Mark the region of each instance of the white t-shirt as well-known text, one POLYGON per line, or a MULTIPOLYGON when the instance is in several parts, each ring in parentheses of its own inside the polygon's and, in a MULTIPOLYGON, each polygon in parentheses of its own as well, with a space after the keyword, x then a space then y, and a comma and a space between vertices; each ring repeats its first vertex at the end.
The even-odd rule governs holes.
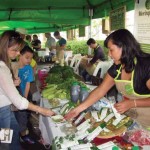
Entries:
POLYGON ((53 37, 49 37, 51 38, 48 38, 45 44, 45 47, 51 48, 52 46, 56 46, 56 42, 54 38, 53 37))
POLYGON ((21 110, 23 109, 27 109, 29 104, 28 100, 20 95, 14 84, 12 79, 12 75, 9 68, 6 65, 3 61, 0 61, 0 108, 8 105, 13 104, 19 109, 21 110))

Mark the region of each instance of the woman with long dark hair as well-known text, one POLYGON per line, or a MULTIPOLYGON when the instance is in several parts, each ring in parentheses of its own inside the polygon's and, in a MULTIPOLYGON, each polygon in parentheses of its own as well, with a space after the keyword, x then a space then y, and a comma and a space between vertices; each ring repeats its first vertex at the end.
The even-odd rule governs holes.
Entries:
POLYGON ((19 33, 12 30, 8 30, 10 31, 6 31, 1 35, 0 40, 0 129, 3 128, 8 128, 13 129, 13 136, 11 145, 2 143, 0 145, 0 149, 2 149, 9 150, 7 149, 16 150, 20 150, 19 141, 19 128, 15 118, 14 115, 13 111, 11 111, 11 104, 12 104, 16 107, 21 110, 26 109, 34 111, 46 116, 51 116, 55 113, 49 109, 43 108, 40 107, 31 103, 25 98, 21 96, 17 90, 13 81, 11 67, 11 59, 15 59, 20 53, 21 48, 24 46, 24 42, 19 33))
POLYGON ((114 63, 110 69, 109 69, 107 74, 104 80, 101 85, 98 86, 95 90, 91 92, 87 99, 77 107, 69 112, 65 117, 68 119, 72 118, 76 116, 81 112, 93 104, 105 95, 110 88, 115 84, 117 88, 120 93, 122 93, 124 99, 114 105, 117 110, 120 114, 122 114, 126 112, 129 116, 133 117, 146 128, 150 126, 150 70, 150 54, 144 53, 141 49, 140 45, 129 31, 125 29, 119 29, 110 34, 106 39, 104 43, 105 47, 109 48, 109 53, 110 57, 114 60, 114 63), (130 113, 133 112, 134 110, 134 113, 130 113), (131 115, 134 114, 134 116, 131 115))

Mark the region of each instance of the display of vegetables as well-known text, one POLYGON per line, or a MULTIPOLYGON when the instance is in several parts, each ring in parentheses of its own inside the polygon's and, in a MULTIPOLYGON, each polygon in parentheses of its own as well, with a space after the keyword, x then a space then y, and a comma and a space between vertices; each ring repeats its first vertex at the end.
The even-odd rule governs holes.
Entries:
POLYGON ((51 68, 46 79, 45 78, 45 83, 46 81, 47 85, 43 91, 42 92, 42 96, 47 99, 51 99, 55 98, 66 99, 70 100, 70 89, 72 85, 73 82, 79 82, 80 86, 81 85, 85 84, 81 82, 76 79, 75 76, 73 69, 69 66, 63 66, 65 67, 59 66, 53 66, 55 67, 51 68))

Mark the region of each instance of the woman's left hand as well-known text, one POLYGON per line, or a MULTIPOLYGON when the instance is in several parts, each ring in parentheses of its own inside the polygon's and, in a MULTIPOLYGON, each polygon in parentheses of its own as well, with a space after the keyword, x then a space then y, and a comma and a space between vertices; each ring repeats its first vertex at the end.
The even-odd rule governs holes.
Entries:
POLYGON ((123 100, 118 103, 114 104, 114 106, 116 109, 118 113, 122 114, 131 108, 135 106, 133 106, 134 104, 135 103, 131 100, 123 100))
POLYGON ((13 81, 15 86, 19 86, 21 82, 20 78, 18 77, 13 81))

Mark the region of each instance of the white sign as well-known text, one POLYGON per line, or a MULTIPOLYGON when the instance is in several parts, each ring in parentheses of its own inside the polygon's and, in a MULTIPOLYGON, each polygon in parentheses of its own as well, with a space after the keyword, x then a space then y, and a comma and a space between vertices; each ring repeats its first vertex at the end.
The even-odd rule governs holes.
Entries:
POLYGON ((135 28, 134 32, 135 36, 138 41, 139 42, 145 44, 150 44, 150 0, 139 0, 139 3, 136 2, 135 5, 135 28))
POLYGON ((1 128, 0 131, 0 142, 3 143, 11 143, 13 134, 13 130, 6 128, 1 128))

